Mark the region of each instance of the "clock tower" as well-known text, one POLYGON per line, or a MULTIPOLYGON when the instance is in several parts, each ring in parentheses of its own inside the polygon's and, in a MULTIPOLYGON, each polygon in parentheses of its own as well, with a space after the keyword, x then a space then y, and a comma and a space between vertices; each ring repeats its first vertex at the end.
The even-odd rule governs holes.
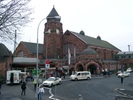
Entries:
POLYGON ((62 42, 63 44, 62 36, 63 34, 62 23, 60 22, 61 18, 54 7, 53 7, 51 11, 47 17, 46 20, 47 18, 47 22, 45 23, 44 34, 44 44, 43 51, 44 51, 43 53, 45 58, 48 59, 57 59, 62 58, 63 51, 62 47, 63 49, 63 45, 62 42))

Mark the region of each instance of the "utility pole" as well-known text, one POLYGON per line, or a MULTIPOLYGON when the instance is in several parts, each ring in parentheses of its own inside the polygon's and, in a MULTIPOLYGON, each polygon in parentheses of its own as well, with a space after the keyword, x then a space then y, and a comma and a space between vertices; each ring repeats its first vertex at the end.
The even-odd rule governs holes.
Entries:
POLYGON ((15 30, 15 34, 14 41, 14 52, 16 48, 16 40, 17 36, 16 33, 17 35, 17 30, 15 30))
POLYGON ((130 51, 130 45, 128 45, 128 51, 130 51))

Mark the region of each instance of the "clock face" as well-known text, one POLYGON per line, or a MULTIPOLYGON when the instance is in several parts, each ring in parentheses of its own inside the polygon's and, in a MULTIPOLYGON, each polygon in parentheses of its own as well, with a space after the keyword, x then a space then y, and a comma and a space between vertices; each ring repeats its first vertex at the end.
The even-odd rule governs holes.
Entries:
POLYGON ((56 29, 56 33, 59 34, 60 33, 59 29, 56 29))
POLYGON ((48 33, 51 33, 51 29, 48 29, 48 33))

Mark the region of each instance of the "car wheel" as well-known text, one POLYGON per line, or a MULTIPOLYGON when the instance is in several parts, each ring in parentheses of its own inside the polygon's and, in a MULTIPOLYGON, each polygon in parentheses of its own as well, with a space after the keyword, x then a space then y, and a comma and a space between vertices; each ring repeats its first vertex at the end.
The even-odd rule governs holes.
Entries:
POLYGON ((52 84, 49 86, 52 87, 54 85, 52 84))
POLYGON ((59 81, 59 85, 60 84, 63 82, 59 81))
POLYGON ((75 81, 78 81, 78 78, 75 78, 75 81))
POLYGON ((90 77, 88 77, 87 80, 90 80, 90 77))

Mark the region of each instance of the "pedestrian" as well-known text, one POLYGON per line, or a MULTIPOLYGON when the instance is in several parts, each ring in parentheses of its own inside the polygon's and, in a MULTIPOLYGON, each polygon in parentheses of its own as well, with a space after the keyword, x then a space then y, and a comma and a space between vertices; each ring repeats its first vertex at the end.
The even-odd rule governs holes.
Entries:
POLYGON ((121 76, 121 84, 123 84, 124 76, 121 76))
POLYGON ((39 87, 39 100, 42 100, 42 97, 45 92, 43 86, 41 84, 39 87))
POLYGON ((2 81, 0 81, 0 96, 1 94, 1 93, 2 81))
POLYGON ((10 84, 13 85, 14 77, 13 78, 13 73, 11 73, 10 80, 10 84))
POLYGON ((36 90, 37 83, 35 78, 33 82, 34 86, 34 87, 35 92, 36 90))
POLYGON ((22 96, 24 94, 25 96, 26 92, 26 83, 24 81, 21 86, 22 91, 21 94, 22 96))

